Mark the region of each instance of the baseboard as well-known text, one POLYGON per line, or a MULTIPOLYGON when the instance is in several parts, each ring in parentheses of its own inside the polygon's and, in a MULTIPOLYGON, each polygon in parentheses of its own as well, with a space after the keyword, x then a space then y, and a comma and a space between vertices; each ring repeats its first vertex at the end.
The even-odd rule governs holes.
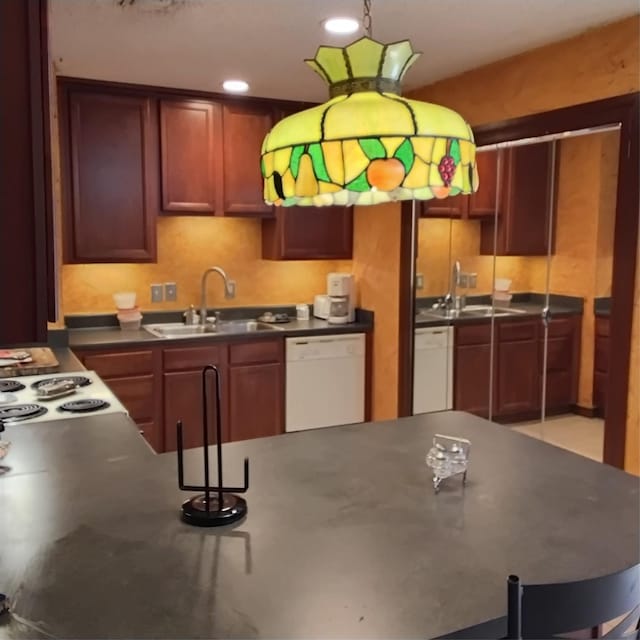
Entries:
POLYGON ((575 404, 571 406, 571 412, 578 415, 585 417, 592 418, 597 417, 601 417, 601 412, 598 407, 586 407, 575 404))

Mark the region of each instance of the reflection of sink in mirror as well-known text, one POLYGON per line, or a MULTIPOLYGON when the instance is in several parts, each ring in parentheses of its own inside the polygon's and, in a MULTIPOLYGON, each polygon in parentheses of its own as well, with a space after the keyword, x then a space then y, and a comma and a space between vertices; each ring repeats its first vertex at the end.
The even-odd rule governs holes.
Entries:
POLYGON ((524 310, 512 308, 493 307, 490 305, 467 305, 464 309, 460 310, 450 309, 435 309, 431 308, 418 310, 416 314, 417 319, 429 319, 436 318, 446 319, 465 318, 494 317, 524 314, 528 312, 524 310))
POLYGON ((278 331, 282 328, 273 326, 269 324, 252 320, 233 320, 229 321, 221 321, 217 325, 186 325, 179 323, 171 323, 143 325, 144 329, 153 335, 157 337, 173 339, 178 338, 204 337, 216 334, 241 333, 249 333, 259 331, 278 331))

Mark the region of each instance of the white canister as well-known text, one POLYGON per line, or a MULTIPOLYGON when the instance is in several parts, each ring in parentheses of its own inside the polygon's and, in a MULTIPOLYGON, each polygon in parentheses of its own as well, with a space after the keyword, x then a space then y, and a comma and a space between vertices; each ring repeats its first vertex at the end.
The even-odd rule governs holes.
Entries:
POLYGON ((308 304, 296 304, 296 318, 299 320, 309 320, 310 316, 310 310, 308 304))

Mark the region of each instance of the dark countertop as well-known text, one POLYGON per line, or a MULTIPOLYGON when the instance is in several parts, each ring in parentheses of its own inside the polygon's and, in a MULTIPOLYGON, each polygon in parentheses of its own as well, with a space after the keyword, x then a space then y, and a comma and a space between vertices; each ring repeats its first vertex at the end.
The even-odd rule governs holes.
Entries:
MULTIPOLYGON (((178 506, 189 494, 177 490, 175 454, 152 455, 126 416, 108 416, 8 427, 6 437, 14 443, 6 461, 12 469, 0 477, 0 591, 12 597, 14 616, 0 628, 0 638, 31 638, 46 634, 68 638, 304 638, 317 637, 382 638, 433 637, 505 614, 507 574, 516 573, 527 583, 586 578, 622 569, 639 561, 639 478, 467 414, 446 412, 384 422, 314 430, 224 445, 226 481, 240 482, 242 457, 250 457, 249 516, 234 529, 206 530, 189 527, 178 520, 178 506), (471 464, 466 489, 457 477, 445 481, 439 494, 434 494, 424 457, 436 432, 472 439, 471 464)), ((186 452, 186 482, 200 482, 201 449, 186 452)))
POLYGON ((60 365, 58 372, 67 372, 82 371, 86 369, 80 361, 69 348, 57 347, 59 348, 51 348, 60 365))
POLYGON ((159 338, 142 329, 124 331, 117 327, 81 328, 68 330, 68 339, 70 348, 102 348, 118 346, 148 345, 161 344, 165 346, 186 341, 207 343, 240 339, 245 340, 258 339, 268 337, 289 337, 354 333, 359 333, 371 331, 373 327, 372 322, 363 321, 346 324, 330 324, 324 320, 312 318, 306 321, 294 319, 287 323, 273 325, 278 328, 273 331, 262 331, 258 332, 209 334, 205 337, 195 337, 175 339, 159 338))
MULTIPOLYGON (((512 314, 496 316, 496 320, 500 321, 507 320, 515 320, 540 316, 544 307, 543 297, 539 294, 514 294, 514 298, 507 308, 517 312, 512 314)), ((575 298, 567 296, 551 296, 549 308, 550 308, 552 318, 575 315, 581 315, 583 311, 581 298, 575 298)), ((433 326, 453 325, 469 323, 490 322, 491 316, 481 317, 483 316, 451 318, 447 319, 436 316, 421 315, 416 315, 415 327, 419 328, 433 326)), ((479 296, 477 300, 468 300, 467 305, 480 304, 491 304, 490 298, 479 296)), ((423 302, 417 302, 416 310, 424 309, 428 311, 430 304, 423 302)), ((500 303, 496 303, 496 307, 501 307, 500 303)))
POLYGON ((611 309, 611 297, 602 297, 600 298, 594 298, 594 315, 597 317, 610 317, 611 309))

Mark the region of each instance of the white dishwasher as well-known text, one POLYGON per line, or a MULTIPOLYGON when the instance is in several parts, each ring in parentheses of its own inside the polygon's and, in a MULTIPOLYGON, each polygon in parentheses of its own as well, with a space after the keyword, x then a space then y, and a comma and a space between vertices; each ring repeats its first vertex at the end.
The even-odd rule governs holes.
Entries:
POLYGON ((317 336, 286 339, 286 411, 285 428, 288 432, 360 422, 364 422, 365 386, 365 334, 339 334, 328 336, 317 336))
POLYGON ((447 410, 453 408, 453 344, 454 340, 453 327, 439 326, 437 327, 419 328, 415 330, 413 410, 414 414, 424 413, 447 410))

